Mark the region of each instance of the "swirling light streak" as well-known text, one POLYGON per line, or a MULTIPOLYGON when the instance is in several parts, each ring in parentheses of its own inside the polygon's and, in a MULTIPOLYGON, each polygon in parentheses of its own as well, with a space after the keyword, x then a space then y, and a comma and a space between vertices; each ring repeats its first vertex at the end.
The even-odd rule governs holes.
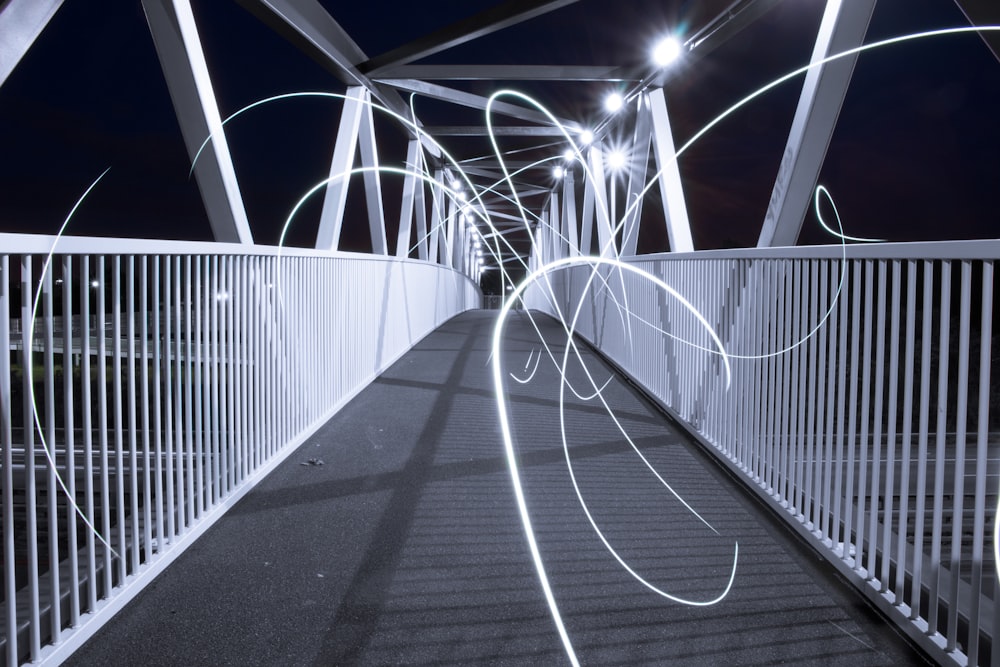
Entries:
MULTIPOLYGON (((548 273, 579 264, 593 264, 593 275, 598 275, 597 266, 605 264, 610 265, 622 275, 626 271, 637 273, 650 280, 679 300, 708 330, 719 347, 718 351, 700 346, 694 346, 709 352, 721 355, 725 364, 728 388, 730 380, 730 371, 729 358, 750 358, 757 359, 784 353, 807 340, 825 322, 826 318, 808 335, 795 345, 787 349, 766 355, 755 355, 751 357, 743 357, 726 353, 721 343, 704 318, 678 293, 657 278, 621 261, 613 244, 613 240, 632 210, 656 182, 661 172, 657 172, 632 203, 626 209, 620 222, 613 224, 611 239, 601 248, 602 254, 610 250, 617 255, 613 258, 604 257, 596 258, 564 258, 548 264, 536 270, 515 288, 514 292, 502 308, 493 334, 492 359, 498 410, 508 463, 513 481, 516 499, 528 542, 543 589, 559 633, 571 662, 575 665, 579 664, 564 626, 547 579, 535 539, 521 485, 516 460, 514 456, 500 369, 500 344, 504 322, 513 304, 520 298, 527 287, 543 279, 551 295, 552 287, 548 280, 548 273)), ((793 71, 771 82, 739 101, 707 124, 687 141, 675 154, 673 159, 677 160, 687 149, 724 119, 753 100, 779 85, 816 67, 820 67, 835 60, 885 46, 924 38, 965 33, 980 33, 988 31, 1000 31, 1000 26, 972 26, 928 31, 890 38, 857 47, 829 56, 793 71)), ((431 141, 451 162, 453 166, 469 186, 482 210, 481 216, 495 233, 496 228, 489 219, 489 212, 482 206, 481 193, 472 185, 471 181, 455 160, 429 135, 424 132, 415 122, 415 113, 412 121, 368 100, 361 100, 362 103, 369 104, 397 118, 402 123, 411 127, 414 133, 431 141)), ((571 338, 576 321, 575 315, 572 324, 568 329, 560 308, 555 304, 561 321, 569 336, 570 344, 566 346, 563 355, 563 363, 559 368, 564 378, 560 386, 560 420, 570 473, 573 477, 572 464, 569 458, 565 432, 564 390, 568 383, 565 378, 566 365, 569 358, 570 348, 577 349, 571 338)), ((249 109, 277 100, 308 96, 318 96, 344 99, 345 95, 317 92, 302 92, 276 96, 256 102, 238 111, 223 121, 223 125, 249 109)), ((85 198, 107 172, 106 170, 87 190, 77 202, 64 222, 46 259, 42 274, 43 281, 55 251, 55 245, 63 233, 70 219, 85 198)), ((592 525, 608 548, 623 567, 644 584, 656 590, 628 567, 614 551, 603 537, 592 518, 580 493, 574 475, 573 480, 580 501, 592 525)), ((281 236, 281 243, 293 218, 307 197, 325 185, 345 175, 338 175, 325 180, 315 186, 298 202, 286 221, 281 236)), ((824 223, 818 209, 819 196, 823 194, 829 198, 829 193, 821 186, 817 188, 816 199, 817 213, 825 229, 843 240, 873 242, 877 240, 844 235, 841 227, 841 233, 837 234, 824 223)), ((580 150, 572 138, 553 116, 546 111, 555 126, 560 127, 573 149, 573 153, 582 163, 589 177, 594 178, 586 160, 582 159, 580 150)), ((383 166, 376 168, 381 171, 394 172, 418 177, 430 183, 435 187, 442 187, 437 181, 425 174, 415 170, 399 169, 383 166)), ((115 551, 83 514, 74 499, 70 499, 74 509, 91 531, 115 554, 115 551)), ((994 524, 994 553, 998 574, 1000 574, 1000 519, 994 524)), ((524 209, 514 187, 509 173, 501 158, 501 164, 505 177, 512 189, 512 193, 526 226, 528 226, 527 218, 523 213, 524 209)), ((39 420, 36 399, 33 389, 32 365, 28 364, 27 371, 31 388, 31 398, 35 413, 35 424, 41 434, 43 430, 39 420)), ((28 332, 29 337, 33 335, 41 287, 41 283, 35 296, 28 332)), ((43 435, 40 440, 49 463, 55 470, 55 464, 50 450, 43 435)), ((192 174, 198 158, 213 136, 209 134, 192 161, 192 174)), ((726 591, 717 599, 722 599, 731 587, 735 573, 738 543, 735 550, 733 570, 726 591)), ((488 114, 487 121, 490 126, 490 137, 499 156, 499 152, 488 114)), ((636 316, 629 311, 627 304, 618 304, 618 308, 628 314, 629 319, 636 316)), ((61 477, 56 473, 59 484, 63 491, 68 497, 68 491, 61 477)), ((505 94, 513 94, 533 102, 528 97, 512 91, 501 91, 505 94)), ((647 465, 669 490, 669 486, 646 461, 647 465)), ((843 272, 834 301, 839 297, 844 277, 843 272)), ((350 170, 351 174, 371 169, 362 167, 350 170)), ((498 264, 505 277, 509 275, 502 263, 498 264)), ((583 366, 592 384, 596 385, 585 365, 583 366)), ((540 352, 536 358, 535 371, 537 369, 541 356, 540 352)), ((497 245, 498 250, 500 241, 507 241, 501 235, 496 234, 499 238, 497 245)), ((596 198, 600 200, 600 190, 595 190, 596 198)), ((834 205, 834 210, 839 226, 840 220, 834 205)), ((500 261, 499 251, 492 254, 500 261)), ((603 398, 599 389, 595 396, 603 398)), ((615 418, 615 422, 624 433, 620 424, 615 418)), ((550 350, 546 347, 550 357, 554 358, 550 350)), ((578 316, 581 304, 579 304, 576 311, 578 316)), ((998 503, 998 516, 1000 516, 1000 503, 998 503)), ((480 211, 473 209, 476 214, 480 216, 480 211)), ((464 206, 473 202, 463 202, 464 206)), ((680 341, 692 345, 689 341, 680 341)), ((604 287, 609 287, 605 280, 604 287)), ((635 448, 630 438, 629 443, 635 448)), ((599 211, 607 210, 599 207, 599 211)), ((543 220, 541 224, 549 224, 543 220)), ((492 253, 492 248, 487 244, 492 253)), ((667 595, 671 599, 677 599, 667 595)))
MULTIPOLYGON (((107 547, 114 557, 118 558, 119 554, 96 528, 76 501, 59 472, 53 455, 46 441, 43 427, 40 421, 38 407, 34 387, 33 364, 31 360, 32 352, 28 352, 25 372, 28 382, 28 390, 33 412, 33 418, 44 454, 59 487, 78 516, 99 541, 107 547)), ((57 246, 72 218, 85 199, 111 169, 109 166, 97 177, 78 199, 66 217, 56 234, 49 252, 44 261, 38 287, 35 293, 30 318, 27 324, 27 336, 29 341, 33 340, 38 308, 42 289, 57 246)))
POLYGON ((512 371, 509 375, 512 379, 521 384, 529 384, 534 377, 538 369, 541 358, 541 354, 540 352, 536 358, 534 348, 529 356, 524 368, 525 372, 531 364, 532 357, 535 361, 535 364, 527 378, 523 379, 518 378, 512 371))
MULTIPOLYGON (((502 306, 494 331, 491 348, 494 384, 500 425, 508 466, 513 482, 515 497, 525 535, 537 574, 552 617, 568 657, 573 665, 580 665, 564 624, 547 576, 543 560, 540 553, 525 499, 511 433, 503 383, 502 360, 502 337, 504 324, 513 304, 529 286, 554 271, 576 265, 611 265, 623 271, 634 273, 652 281, 676 299, 698 319, 724 352, 724 347, 707 321, 686 299, 658 278, 638 268, 610 258, 567 257, 557 260, 537 269, 516 286, 511 299, 502 306)), ((728 358, 724 355, 723 360, 726 371, 726 387, 728 388, 731 378, 728 358)), ((619 560, 633 576, 639 577, 616 555, 619 560)), ((733 573, 725 592, 730 590, 735 570, 735 561, 733 573)), ((602 541, 610 550, 610 546, 602 537, 602 541)), ((679 599, 670 595, 670 599, 679 599)))
MULTIPOLYGON (((515 494, 524 529, 547 602, 568 656, 574 665, 578 662, 564 625, 545 573, 545 569, 540 557, 520 483, 520 477, 513 451, 506 407, 504 403, 500 369, 500 336, 503 323, 514 299, 504 304, 494 332, 493 350, 491 355, 493 359, 495 388, 497 393, 498 409, 508 462, 515 489, 515 494)), ((673 159, 676 160, 701 137, 721 121, 749 102, 782 83, 811 69, 835 60, 872 49, 922 38, 969 32, 979 33, 985 30, 1000 30, 1000 26, 988 26, 937 30, 896 37, 865 45, 830 56, 789 73, 764 86, 731 107, 707 124, 676 152, 673 159)), ((825 229, 842 240, 842 262, 846 267, 846 241, 878 242, 877 240, 858 237, 851 237, 844 234, 839 214, 833 201, 825 187, 819 186, 816 191, 815 202, 817 216, 825 229), (833 231, 825 222, 819 207, 820 196, 826 196, 833 205, 835 217, 841 230, 839 234, 833 231)), ((564 414, 564 384, 560 386, 560 415, 562 432, 568 467, 580 502, 592 526, 606 546, 622 566, 647 586, 650 585, 630 569, 618 556, 604 538, 590 514, 576 484, 566 441, 564 414)), ((767 355, 755 355, 746 358, 760 358, 784 353, 802 344, 818 331, 825 322, 839 299, 845 277, 845 271, 842 271, 837 290, 830 309, 814 330, 790 348, 767 355)), ((634 208, 659 178, 658 171, 625 211, 620 222, 615 225, 610 239, 601 250, 605 252, 608 244, 612 244, 616 234, 634 208)), ((547 278, 547 273, 562 262, 554 262, 536 271, 519 286, 515 292, 514 297, 519 298, 526 285, 544 277, 548 293, 552 293, 552 287, 547 278)), ((1000 518, 994 525, 994 554, 997 571, 1000 575, 1000 518)), ((491 141, 500 160, 506 179, 513 189, 513 184, 499 151, 490 121, 491 116, 487 115, 491 141)), ((564 380, 569 351, 569 344, 564 351, 564 362, 560 369, 564 380)), ((514 196, 527 228, 528 224, 515 189, 514 196)), ((579 151, 572 139, 563 129, 564 134, 571 145, 575 154, 579 155, 579 151)), ((503 91, 503 94, 511 94, 534 103, 530 98, 512 91, 503 91)), ((720 341, 719 345, 726 363, 727 373, 727 388, 729 381, 729 365, 720 341)), ((557 304, 555 309, 565 329, 565 320, 557 304)), ((625 265, 617 260, 608 260, 621 270, 625 265)), ((600 200, 600 189, 595 189, 596 199, 600 200)), ((581 160, 588 174, 592 177, 585 161, 581 160)), ((548 114, 554 125, 559 126, 558 122, 548 114)), ((727 593, 732 584, 732 577, 726 591, 727 593)), ((1000 501, 998 501, 998 516, 1000 516, 1000 501)), ((571 327, 569 339, 572 344, 571 327)), ((735 558, 733 574, 735 577, 735 558)), ((735 553, 738 555, 738 544, 735 553)))

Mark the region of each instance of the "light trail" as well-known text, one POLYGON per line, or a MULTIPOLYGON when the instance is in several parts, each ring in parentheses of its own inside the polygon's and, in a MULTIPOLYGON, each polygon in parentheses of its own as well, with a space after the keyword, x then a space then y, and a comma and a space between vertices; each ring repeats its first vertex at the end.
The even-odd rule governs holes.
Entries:
MULTIPOLYGON (((521 297, 527 285, 543 279, 546 288, 542 294, 552 304, 560 322, 566 327, 565 319, 548 278, 549 273, 575 261, 571 258, 566 261, 558 260, 536 270, 517 287, 511 300, 505 302, 495 328, 491 354, 501 430, 517 503, 526 537, 550 612, 571 664, 579 664, 550 586, 538 548, 523 492, 512 443, 500 368, 500 344, 503 325, 514 299, 521 297)), ((819 60, 776 79, 739 101, 707 124, 682 146, 673 157, 674 162, 698 140, 727 117, 753 100, 786 81, 833 61, 869 50, 913 40, 938 36, 1000 30, 1000 26, 988 26, 935 30, 892 38, 854 48, 819 60)), ((803 344, 821 329, 838 303, 846 275, 846 241, 875 242, 880 240, 845 235, 834 201, 824 186, 818 186, 815 195, 816 214, 823 228, 842 241, 842 269, 836 292, 829 309, 814 329, 788 348, 763 355, 731 356, 742 359, 762 359, 786 353, 803 344), (820 196, 825 196, 832 205, 840 233, 836 232, 825 222, 820 207, 820 196)), ((670 599, 691 604, 690 600, 682 600, 657 589, 629 567, 610 545, 595 522, 577 485, 568 448, 565 427, 565 407, 566 366, 571 348, 576 349, 572 337, 576 320, 575 316, 573 323, 567 330, 568 343, 564 351, 563 362, 559 368, 562 378, 560 386, 560 424, 567 464, 579 502, 596 533, 621 566, 642 584, 670 599)), ((490 139, 536 253, 540 256, 526 216, 493 131, 489 108, 495 98, 500 94, 518 97, 540 108, 562 132, 572 148, 572 152, 581 162, 588 177, 593 181, 593 174, 572 137, 547 110, 530 97, 513 91, 501 91, 490 98, 487 108, 487 123, 490 139)), ((616 258, 607 260, 597 259, 583 294, 588 292, 599 263, 607 262, 617 268, 621 279, 623 269, 629 265, 621 262, 614 244, 616 236, 634 209, 657 181, 666 164, 651 179, 625 210, 620 221, 615 224, 607 241, 600 249, 602 256, 610 251, 616 258)), ((726 368, 728 389, 730 379, 729 356, 703 317, 691 308, 693 312, 712 334, 719 347, 719 352, 696 345, 698 349, 722 355, 726 368)), ((997 571, 1000 576, 1000 518, 994 525, 994 555, 997 571)), ((644 458, 605 403, 605 407, 629 442, 647 465, 667 488, 673 491, 644 458)), ((734 549, 734 562, 729 584, 720 596, 703 604, 713 604, 724 598, 732 586, 738 555, 738 543, 734 549)), ((599 223, 604 204, 600 188, 594 188, 599 223)), ((626 304, 620 304, 614 299, 617 309, 629 315, 626 321, 630 323, 633 315, 626 304)), ((666 284, 659 284, 661 288, 678 297, 666 284)), ((659 331, 679 341, 676 336, 655 327, 659 331)), ((577 316, 583 303, 582 297, 576 311, 577 316)), ((622 294, 626 296, 627 291, 622 280, 622 294)), ((589 374, 581 357, 581 366, 589 374)), ((629 340, 631 345, 631 329, 629 325, 629 340)), ((528 318, 534 323, 529 311, 528 318)))
MULTIPOLYGON (((44 436, 44 429, 39 418, 39 412, 34 387, 32 352, 26 354, 27 362, 24 371, 28 380, 29 396, 32 406, 33 418, 45 457, 54 475, 58 485, 77 515, 102 544, 106 546, 115 557, 119 557, 118 553, 96 528, 76 501, 59 472, 56 463, 44 436)), ((59 228, 49 252, 44 261, 38 287, 34 295, 31 316, 27 325, 27 337, 29 341, 33 340, 38 307, 43 286, 57 246, 69 223, 78 209, 91 192, 112 168, 108 167, 97 177, 78 199, 59 228)))

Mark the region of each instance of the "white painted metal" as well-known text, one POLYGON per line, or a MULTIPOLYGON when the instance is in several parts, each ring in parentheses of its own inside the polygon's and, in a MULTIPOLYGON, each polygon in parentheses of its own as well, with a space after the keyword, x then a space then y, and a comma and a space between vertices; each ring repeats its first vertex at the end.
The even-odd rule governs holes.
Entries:
POLYGON ((578 228, 579 224, 577 216, 575 186, 573 173, 572 169, 567 169, 563 178, 563 195, 562 224, 568 243, 570 256, 577 256, 581 255, 578 228))
MULTIPOLYGON (((588 188, 592 189, 596 216, 598 247, 596 254, 602 257, 615 257, 618 253, 617 244, 614 234, 610 208, 611 204, 608 197, 608 184, 604 166, 605 159, 603 146, 599 143, 595 143, 589 150, 589 159, 591 176, 588 180, 588 188)), ((610 192, 614 192, 613 184, 610 192)))
POLYGON ((652 132, 648 95, 642 95, 638 99, 635 125, 632 142, 629 149, 628 162, 629 169, 625 200, 623 208, 628 214, 623 216, 622 243, 622 257, 636 256, 639 228, 644 198, 642 194, 645 187, 649 160, 649 151, 652 132))
MULTIPOLYGON (((414 208, 417 190, 423 190, 423 180, 411 173, 406 175, 404 179, 401 207, 395 253, 398 258, 407 258, 410 248, 410 240, 413 227, 414 208)), ((420 159, 421 155, 419 144, 416 140, 411 140, 408 144, 406 164, 409 171, 421 173, 420 159)), ((423 236, 418 226, 418 247, 423 241, 423 236)), ((425 259, 426 249, 424 255, 420 259, 425 259)))
MULTIPOLYGON (((0 344, 18 352, 19 365, 35 350, 38 415, 45 443, 56 456, 56 467, 49 466, 34 428, 20 429, 35 418, 30 400, 12 405, 10 355, 0 355, 0 429, 4 563, 14 563, 14 553, 27 554, 28 567, 4 567, 5 622, 0 635, 7 664, 61 662, 260 479, 367 383, 437 325, 481 301, 474 283, 448 268, 424 262, 366 255, 255 247, 251 253, 219 243, 220 254, 207 254, 204 243, 162 242, 162 254, 94 254, 60 238, 54 263, 42 281, 38 269, 56 239, 0 235, 0 344), (25 489, 27 530, 14 532, 14 486, 25 489), (50 511, 61 499, 55 475, 62 477, 80 510, 50 511), (39 283, 42 290, 34 336, 27 329, 39 283), (57 357, 66 371, 57 388, 57 357), (64 411, 55 410, 56 392, 60 390, 64 411), (21 241, 48 249, 24 251, 21 241), (62 299, 52 293, 61 279, 62 299), (67 606, 52 605, 62 595, 67 606)), ((20 389, 26 397, 29 384, 25 376, 20 389)))
MULTIPOLYGON (((800 97, 758 242, 758 247, 791 246, 795 245, 811 199, 857 58, 857 54, 832 61, 807 72, 800 97)), ((816 63, 828 57, 861 46, 877 0, 827 0, 810 63, 816 63)))
MULTIPOLYGON (((1000 433, 990 429, 990 393, 995 393, 993 323, 996 317, 993 264, 1000 256, 999 242, 982 240, 978 258, 964 242, 741 251, 739 282, 733 280, 732 253, 663 254, 630 262, 657 275, 691 299, 723 339, 734 358, 732 388, 722 391, 721 365, 705 363, 704 338, 685 318, 683 306, 668 297, 651 298, 641 280, 595 282, 585 295, 591 268, 570 268, 551 277, 559 309, 571 312, 585 299, 576 330, 627 371, 727 465, 915 641, 942 664, 981 664, 999 624, 995 611, 996 571, 990 540, 997 500, 997 471, 1000 467, 1000 433), (626 291, 634 322, 655 322, 683 342, 636 324, 634 350, 617 319, 626 291), (744 297, 730 311, 711 294, 724 284, 744 297), (951 271, 954 257, 962 263, 957 308, 953 308, 951 271), (719 393, 704 405, 696 400, 706 384, 719 393), (618 303, 606 295, 613 288, 618 303)), ((528 295, 529 302, 545 307, 545 300, 528 295)))
POLYGON ((0 35, 4 35, 0 43, 0 86, 2 86, 15 67, 40 34, 63 3, 63 0, 10 0, 0 6, 0 35))
POLYGON ((195 20, 189 0, 143 0, 143 6, 189 156, 193 160, 197 157, 194 170, 215 240, 225 242, 252 243, 252 235, 243 202, 195 20))
POLYGON ((349 172, 353 167, 360 129, 369 97, 367 90, 359 86, 348 88, 341 113, 330 171, 329 182, 325 190, 324 201, 317 235, 316 248, 323 250, 338 250, 350 181, 349 172))
POLYGON ((694 250, 687 210, 671 128, 667 111, 663 89, 653 89, 647 95, 651 114, 654 152, 670 248, 674 252, 690 252, 694 250))
POLYGON ((378 170, 379 162, 375 133, 373 113, 370 94, 366 90, 359 131, 359 145, 362 166, 365 170, 363 175, 372 247, 372 253, 380 255, 388 254, 381 184, 381 176, 378 170))

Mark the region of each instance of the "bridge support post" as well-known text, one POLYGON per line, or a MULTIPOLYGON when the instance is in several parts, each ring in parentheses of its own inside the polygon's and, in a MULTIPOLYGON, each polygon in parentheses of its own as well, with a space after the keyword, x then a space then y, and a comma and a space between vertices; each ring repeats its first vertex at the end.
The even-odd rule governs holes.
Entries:
POLYGON ((641 216, 643 198, 640 195, 645 186, 649 157, 649 150, 651 135, 651 116, 646 95, 639 98, 636 122, 630 154, 627 193, 623 207, 626 212, 635 204, 630 213, 623 217, 622 256, 634 256, 637 251, 638 232, 641 216))
POLYGON ((189 0, 143 0, 142 4, 188 152, 192 160, 197 159, 194 171, 215 241, 253 244, 253 239, 232 161, 197 28, 189 0), (212 140, 201 150, 204 143, 210 136, 212 140))
POLYGON ((671 252, 690 252, 694 250, 689 218, 682 186, 673 138, 663 90, 657 89, 649 92, 646 97, 649 107, 655 158, 669 244, 671 252))
POLYGON ((592 176, 588 181, 587 187, 593 189, 593 195, 599 246, 599 256, 604 257, 615 257, 618 253, 616 241, 610 216, 607 183, 604 165, 603 145, 597 143, 589 150, 589 159, 592 176))
POLYGON ((577 217, 574 179, 572 171, 566 170, 563 181, 563 204, 562 211, 563 229, 568 241, 569 255, 575 257, 580 255, 580 245, 577 227, 578 226, 577 217))
MULTIPOLYGON (((807 72, 800 97, 758 242, 758 247, 795 246, 801 230, 853 71, 857 58, 854 54, 811 69, 807 72)), ((811 59, 812 63, 862 44, 876 0, 828 0, 811 59)))
MULTIPOLYGON (((417 194, 417 190, 422 190, 422 183, 413 173, 408 173, 404 178, 399 225, 395 253, 397 258, 405 258, 409 255, 411 233, 413 226, 413 221, 417 194)), ((418 142, 411 139, 408 143, 407 156, 405 165, 407 170, 414 172, 419 172, 420 151, 418 142)), ((421 246, 421 235, 418 227, 418 247, 421 246)), ((423 255, 426 255, 426 246, 423 246, 423 255)))
POLYGON ((348 89, 341 116, 330 171, 331 182, 327 185, 317 238, 316 247, 321 249, 338 250, 343 224, 343 220, 356 150, 360 144, 361 161, 372 248, 373 254, 388 254, 378 157, 376 146, 370 92, 358 85, 348 89))
POLYGON ((0 87, 2 85, 63 3, 63 0, 11 0, 0 6, 0 35, 4 36, 0 46, 0 87))

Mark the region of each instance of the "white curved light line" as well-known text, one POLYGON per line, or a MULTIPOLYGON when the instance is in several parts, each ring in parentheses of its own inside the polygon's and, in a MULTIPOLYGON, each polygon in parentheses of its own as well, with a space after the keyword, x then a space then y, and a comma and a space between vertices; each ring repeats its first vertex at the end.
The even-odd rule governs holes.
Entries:
MULTIPOLYGON (((491 118, 489 114, 490 107, 494 99, 500 95, 507 94, 524 99, 533 104, 545 113, 548 113, 546 109, 536 101, 529 97, 519 93, 510 91, 499 91, 492 96, 487 106, 487 122, 490 132, 490 136, 497 156, 509 186, 512 190, 518 207, 527 228, 527 220, 524 209, 521 205, 509 171, 506 167, 492 131, 491 118)), ((643 455, 638 449, 629 437, 602 397, 602 402, 608 412, 637 454, 643 462, 654 474, 658 479, 681 503, 710 529, 715 533, 715 529, 675 492, 673 488, 668 484, 643 455)), ((643 272, 632 267, 627 267, 628 270, 636 271, 648 279, 651 279, 667 291, 672 294, 684 303, 692 313, 696 315, 702 324, 711 334, 718 344, 725 356, 725 352, 721 343, 715 333, 701 314, 696 311, 691 305, 664 282, 643 272)), ((580 494, 577 487, 578 498, 594 529, 598 534, 602 541, 612 554, 625 568, 631 574, 641 581, 644 585, 651 586, 629 567, 624 562, 605 539, 597 526, 593 521, 585 502, 580 494)), ((624 296, 626 292, 624 281, 624 274, 625 266, 617 257, 613 260, 606 262, 618 269, 619 278, 622 284, 622 291, 624 296)), ((565 328, 565 319, 557 300, 550 299, 554 306, 560 320, 565 328)), ((548 293, 552 293, 552 289, 551 284, 548 280, 548 271, 543 271, 539 274, 544 278, 548 293)), ((576 351, 576 347, 572 339, 572 327, 567 332, 570 343, 564 352, 568 354, 571 346, 576 351)), ((565 362, 562 368, 561 400, 564 396, 563 389, 566 383, 565 362)), ((590 374, 578 351, 576 353, 596 390, 596 384, 590 374)), ((595 275, 599 275, 596 263, 588 280, 588 287, 591 283, 595 275)), ((727 388, 731 378, 728 359, 724 356, 727 372, 727 388)), ((680 599, 672 597, 668 593, 653 588, 665 596, 680 601, 680 599)), ((629 339, 631 344, 631 326, 623 327, 629 335, 629 339)), ((570 138, 563 127, 561 128, 568 141, 572 142, 571 136, 570 138)), ((582 300, 577 309, 577 317, 582 306, 582 300)), ((735 575, 735 569, 736 565, 734 560, 733 575, 735 575)), ((554 125, 559 123, 553 118, 552 118, 554 125)), ((596 395, 600 396, 601 390, 598 390, 596 395)), ((602 276, 602 281, 606 286, 606 282, 602 276)), ((623 324, 627 321, 622 316, 623 324)), ((723 596, 729 591, 728 586, 723 596)), ((570 469, 571 478, 573 476, 572 469, 570 469)), ((588 174, 593 178, 592 174, 588 170, 588 174)), ((628 311, 627 303, 624 310, 628 311)), ((577 318, 574 316, 574 325, 577 318)), ((544 340, 539 331, 540 338, 544 340)), ((574 479, 574 487, 576 487, 575 478, 574 479)), ((614 292, 609 289, 609 294, 614 292)), ((499 320, 497 326, 501 326, 499 320)), ((552 263, 548 266, 555 266, 552 263)), ((610 248, 615 248, 612 244, 610 248)), ((493 353, 498 353, 495 349, 493 353)), ((560 405, 563 405, 562 400, 560 405)))
POLYGON ((843 227, 840 216, 835 203, 832 197, 826 187, 822 185, 818 185, 814 199, 814 209, 819 223, 827 232, 843 241, 854 241, 872 243, 883 243, 887 239, 876 239, 850 236, 843 234, 843 227), (820 208, 820 195, 824 195, 829 202, 833 210, 840 232, 838 232, 827 225, 820 208))
MULTIPOLYGON (((503 383, 502 356, 501 349, 503 326, 514 302, 521 296, 528 286, 557 269, 579 264, 618 264, 621 269, 646 277, 659 285, 695 314, 722 349, 722 344, 704 318, 677 292, 657 278, 636 268, 608 258, 569 257, 558 260, 540 268, 528 276, 516 287, 511 299, 503 305, 494 328, 492 344, 493 377, 502 436, 518 509, 525 535, 542 589, 568 658, 575 665, 579 664, 553 594, 538 547, 523 491, 511 433, 503 383)), ((732 379, 727 357, 723 356, 728 387, 732 379)))
MULTIPOLYGON (((817 333, 825 324, 838 304, 846 276, 846 244, 844 240, 852 237, 834 233, 841 241, 841 269, 837 287, 831 300, 831 305, 812 330, 792 344, 782 349, 762 354, 750 355, 744 355, 733 353, 728 353, 729 358, 741 360, 759 360, 779 356, 792 351, 804 344, 817 333)), ((676 335, 663 329, 658 325, 643 318, 637 314, 626 310, 627 317, 635 319, 676 342, 700 351, 712 354, 719 354, 717 350, 699 344, 676 335)), ((821 190, 833 205, 833 200, 826 187, 819 185, 815 195, 815 204, 818 216, 822 219, 818 209, 821 190)), ((836 216, 838 226, 842 227, 839 215, 836 216)), ((873 239, 859 239, 875 242, 873 239)), ((608 293, 613 295, 613 290, 609 289, 608 293)), ((827 225, 823 224, 824 228, 829 229, 827 225)))
MULTIPOLYGON (((717 530, 675 491, 673 487, 664 479, 638 448, 601 394, 598 394, 606 411, 622 435, 630 445, 640 459, 666 489, 709 529, 718 534, 717 530)), ((728 376, 729 370, 728 357, 720 340, 714 330, 697 310, 664 281, 639 269, 626 265, 631 270, 650 281, 679 300, 699 321, 716 343, 721 353, 727 369, 727 391, 729 387, 728 376)), ((569 327, 565 327, 568 343, 566 353, 570 345, 577 347, 573 337, 584 302, 581 297, 578 302, 569 327)), ((584 289, 584 295, 593 283, 593 275, 598 272, 593 271, 584 289)), ((594 381, 587 366, 582 364, 585 373, 593 385, 594 381)), ((565 357, 561 370, 564 378, 567 361, 565 357)), ((620 262, 620 260, 607 260, 611 262, 620 262)), ((562 410, 563 401, 561 400, 560 405, 562 410)), ((568 446, 564 438, 564 446, 568 446)), ((580 496, 581 505, 584 501, 580 496)))
MULTIPOLYGON (((513 372, 509 373, 510 377, 521 384, 528 384, 533 378, 537 372, 542 355, 539 353, 537 357, 535 357, 535 362, 534 367, 527 378, 523 380, 517 377, 513 372)), ((534 349, 532 352, 526 365, 525 366, 525 371, 531 363, 531 359, 534 355, 534 349)))
MULTIPOLYGON (((471 180, 451 154, 414 121, 368 99, 355 101, 368 105, 374 110, 378 110, 394 118, 409 129, 416 135, 427 140, 435 146, 458 173, 475 196, 473 200, 459 203, 462 210, 470 210, 484 221, 493 232, 498 231, 489 218, 489 213, 482 202, 482 195, 477 192, 471 180)), ((236 111, 221 122, 220 129, 249 110, 277 101, 305 97, 313 97, 346 100, 346 95, 319 91, 302 91, 272 96, 252 103, 236 111)), ((443 186, 427 174, 415 171, 406 171, 405 173, 418 174, 433 186, 454 196, 450 189, 443 186)), ((209 133, 192 160, 191 174, 197 161, 207 144, 212 140, 214 133, 209 133)), ((335 175, 323 181, 324 184, 365 169, 364 168, 351 170, 347 174, 335 175)), ((503 237, 499 237, 498 244, 502 241, 514 252, 513 246, 503 237)), ((398 168, 389 168, 377 167, 381 170, 399 172, 398 168)), ((282 231, 280 247, 288 228, 286 224, 282 231)), ((499 260, 499 251, 494 254, 499 260)), ((302 204, 301 200, 296 209, 302 204)))
MULTIPOLYGON (((60 488, 66 496, 68 502, 86 526, 97 538, 118 559, 119 554, 90 521, 69 491, 57 468, 56 463, 44 436, 44 429, 41 423, 34 388, 33 367, 30 351, 27 356, 28 360, 25 370, 28 380, 30 401, 32 405, 34 421, 45 457, 48 462, 60 488)), ((27 334, 29 340, 33 340, 35 325, 42 287, 57 245, 74 214, 90 193, 110 170, 109 166, 90 185, 79 198, 68 214, 57 233, 49 252, 44 261, 38 287, 35 293, 31 316, 28 323, 27 334)))

